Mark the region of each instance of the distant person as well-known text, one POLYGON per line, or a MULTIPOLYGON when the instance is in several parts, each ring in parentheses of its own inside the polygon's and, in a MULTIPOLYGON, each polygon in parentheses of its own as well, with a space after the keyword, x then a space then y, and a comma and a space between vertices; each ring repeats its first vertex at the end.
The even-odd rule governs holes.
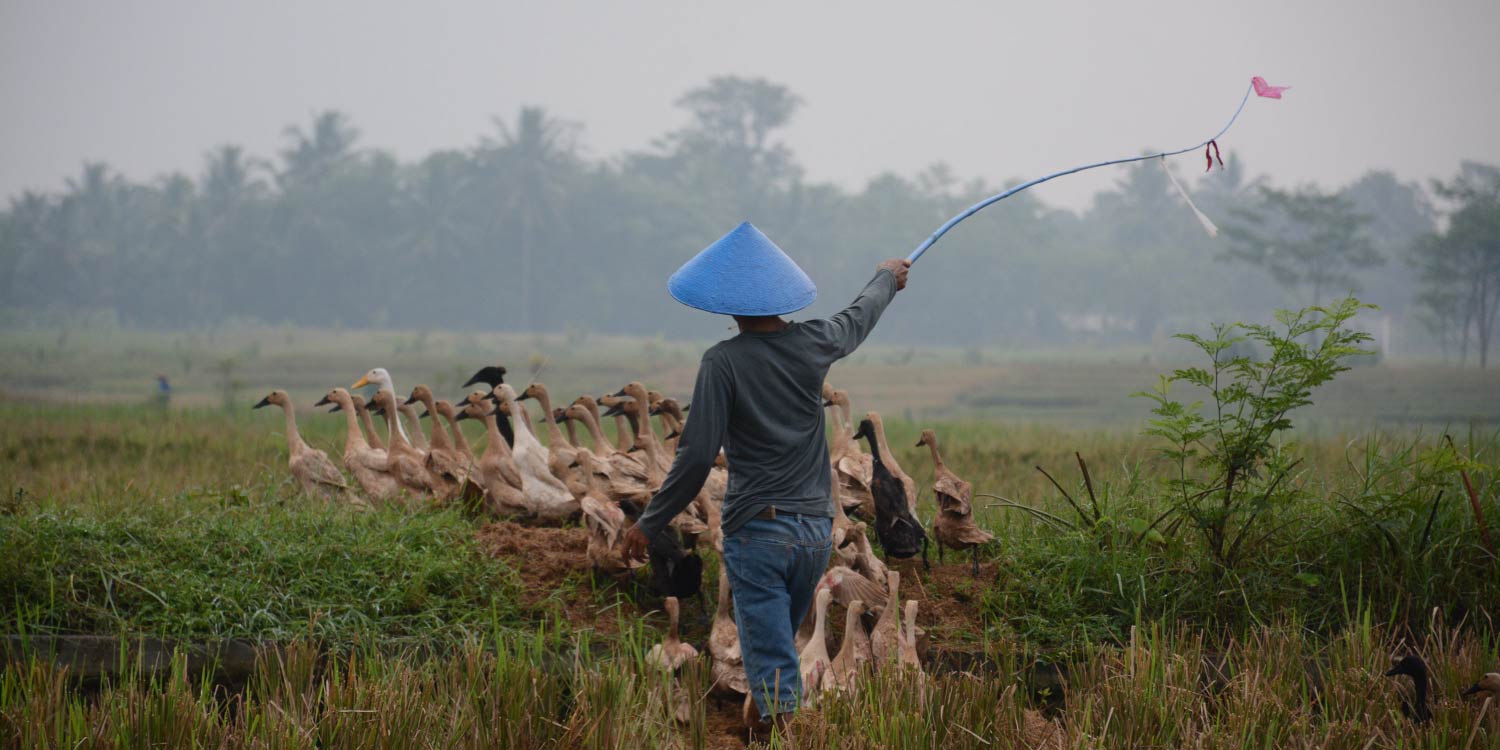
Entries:
POLYGON ((169 382, 167 375, 159 373, 156 375, 157 385, 157 389, 154 399, 157 406, 164 410, 169 407, 172 394, 172 388, 169 382))
POLYGON ((687 262, 667 282, 672 297, 693 308, 734 317, 741 333, 708 349, 702 358, 692 397, 692 412, 681 435, 673 468, 624 542, 627 556, 642 559, 650 543, 698 494, 722 447, 728 459, 729 483, 722 513, 723 561, 731 583, 737 627, 751 693, 765 730, 770 723, 783 724, 798 707, 801 689, 794 634, 812 602, 816 580, 826 571, 831 551, 831 469, 825 435, 821 389, 830 366, 862 343, 898 290, 904 288, 910 262, 890 259, 878 265, 873 279, 847 308, 827 319, 791 323, 779 316, 807 307, 816 297, 816 287, 803 271, 767 237, 747 221, 687 262))

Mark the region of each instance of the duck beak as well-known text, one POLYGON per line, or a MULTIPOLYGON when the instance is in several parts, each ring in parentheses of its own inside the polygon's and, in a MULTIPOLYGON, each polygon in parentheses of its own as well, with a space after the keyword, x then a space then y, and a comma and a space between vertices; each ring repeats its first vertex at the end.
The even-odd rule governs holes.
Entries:
POLYGON ((342 407, 336 403, 331 410, 327 413, 336 413, 342 411, 342 407))
POLYGON ((553 419, 554 423, 561 424, 567 422, 569 418, 563 414, 557 414, 553 419))
POLYGON ((316 407, 323 406, 332 403, 329 398, 325 394, 325 396, 313 405, 316 407))
POLYGON ((631 447, 626 453, 632 453, 637 452, 641 450, 640 446, 636 445, 631 447))
POLYGON ((914 447, 920 447, 924 445, 925 445, 925 440, 919 440, 915 445, 914 447))
POLYGON ((825 407, 830 407, 834 406, 834 402, 831 400, 824 400, 822 405, 825 407))
POLYGON ((419 416, 418 414, 418 419, 427 418, 430 416, 430 411, 424 409, 424 410, 419 416))
POLYGON ((613 394, 614 396, 619 397, 624 397, 628 395, 623 388, 613 394))
POLYGON ((401 404, 404 405, 410 405, 419 400, 413 394, 401 404))
POLYGON ((660 414, 660 406, 659 404, 655 406, 649 407, 648 412, 651 415, 655 416, 660 414))
POLYGON ((571 462, 568 466, 568 468, 577 468, 580 466, 579 461, 575 459, 575 460, 571 462))
POLYGON ((369 413, 374 416, 385 416, 384 407, 377 406, 369 409, 368 410, 369 413))
POLYGON ((680 432, 675 430, 668 435, 663 439, 671 440, 680 436, 680 432))
POLYGON ((257 409, 270 405, 269 396, 261 400, 252 407, 252 409, 257 409))
POLYGON ((622 405, 618 403, 612 406, 611 406, 604 412, 602 416, 608 417, 623 413, 624 410, 622 405))
POLYGON ((455 421, 461 421, 466 420, 471 418, 467 409, 459 412, 455 418, 455 421))
POLYGON ((367 386, 370 382, 367 377, 362 377, 350 386, 351 389, 356 389, 361 388, 367 386))
POLYGON ((1384 676, 1391 677, 1396 676, 1401 673, 1398 668, 1392 668, 1384 673, 1384 676))
POLYGON ((1475 684, 1464 690, 1461 694, 1463 696, 1467 696, 1475 694, 1479 692, 1481 688, 1477 682, 1475 684))
POLYGON ((681 407, 681 410, 685 413, 689 411, 691 407, 691 404, 686 404, 681 407))

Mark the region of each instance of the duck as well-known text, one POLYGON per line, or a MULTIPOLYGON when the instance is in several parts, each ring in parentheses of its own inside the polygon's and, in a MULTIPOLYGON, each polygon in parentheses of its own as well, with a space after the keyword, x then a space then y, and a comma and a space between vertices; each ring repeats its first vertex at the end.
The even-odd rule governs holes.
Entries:
POLYGON ((871 488, 875 504, 875 530, 887 556, 904 559, 922 553, 924 567, 928 566, 926 551, 927 539, 925 531, 912 510, 914 493, 909 490, 910 479, 903 480, 891 471, 890 454, 884 443, 883 432, 875 413, 871 412, 860 424, 856 437, 870 440, 873 457, 873 476, 871 488))
MULTIPOLYGON (((561 522, 577 516, 580 512, 579 504, 566 485, 553 474, 549 466, 549 452, 528 429, 514 429, 513 459, 522 479, 524 491, 532 508, 532 515, 542 521, 561 522)), ((528 422, 524 409, 518 405, 516 393, 511 385, 502 383, 491 391, 520 422, 528 422)))
POLYGON ((478 419, 483 421, 488 439, 485 450, 478 459, 473 473, 484 490, 489 514, 499 517, 525 517, 531 513, 531 506, 524 491, 524 484, 519 470, 515 465, 510 445, 504 439, 498 428, 498 408, 485 399, 486 392, 476 391, 463 402, 463 408, 457 415, 456 420, 478 419))
POLYGON ((604 474, 608 479, 607 496, 613 500, 628 500, 636 504, 637 509, 643 508, 650 497, 650 492, 646 485, 648 478, 642 465, 632 457, 620 453, 604 436, 597 421, 583 404, 575 402, 563 410, 568 419, 582 422, 596 443, 594 450, 582 449, 599 460, 594 471, 604 474))
POLYGON ((856 599, 846 605, 846 619, 844 636, 839 652, 832 658, 828 672, 824 675, 823 690, 833 692, 852 692, 857 686, 860 674, 870 658, 869 634, 865 632, 862 617, 864 610, 864 602, 856 599))
MULTIPOLYGON (((364 432, 371 447, 383 451, 387 449, 380 432, 375 427, 365 398, 360 394, 352 393, 350 397, 359 419, 360 426, 364 432)), ((330 411, 337 411, 341 408, 336 406, 330 411)))
POLYGON ((548 466, 552 473, 576 498, 588 491, 588 480, 576 465, 576 456, 578 449, 564 439, 556 420, 550 416, 554 413, 547 387, 539 382, 532 382, 517 398, 518 402, 535 398, 540 404, 542 413, 549 416, 543 419, 548 433, 548 466))
MULTIPOLYGON (((461 387, 466 388, 478 384, 486 385, 486 393, 491 393, 493 388, 503 383, 507 370, 503 365, 495 365, 483 367, 467 380, 461 387)), ((497 414, 497 423, 500 433, 508 444, 513 444, 513 430, 507 418, 497 414)))
POLYGON ((834 566, 824 573, 817 584, 817 588, 829 590, 836 601, 847 608, 855 600, 864 602, 865 611, 876 616, 882 613, 887 604, 887 591, 884 583, 873 580, 846 566, 834 566))
POLYGON ((898 662, 902 670, 912 672, 916 674, 924 674, 917 648, 917 632, 916 620, 919 606, 917 600, 906 600, 903 626, 898 634, 898 662))
POLYGON ((602 467, 599 460, 587 451, 580 451, 576 458, 577 466, 590 480, 590 488, 578 499, 585 527, 589 532, 587 554, 595 572, 615 577, 628 574, 642 565, 642 561, 625 560, 621 544, 627 524, 627 518, 619 503, 609 498, 605 490, 608 484, 608 478, 598 470, 602 467))
POLYGON ((562 425, 566 435, 568 443, 576 450, 582 447, 577 437, 575 425, 573 420, 566 416, 563 408, 559 407, 554 407, 551 415, 554 423, 562 425))
POLYGON ((271 405, 279 406, 283 410, 285 421, 285 432, 288 449, 288 462, 291 473, 296 477, 305 493, 330 498, 336 498, 350 495, 346 480, 324 451, 309 446, 302 439, 296 423, 294 406, 286 391, 277 389, 272 391, 252 408, 257 409, 271 405))
POLYGON ((1500 672, 1491 672, 1483 675, 1471 686, 1462 691, 1461 696, 1473 696, 1482 695, 1493 698, 1500 698, 1500 672))
POLYGON ((851 567, 869 580, 877 583, 887 581, 888 567, 875 554, 867 533, 867 525, 861 521, 856 524, 853 534, 854 543, 858 548, 854 563, 851 567))
POLYGON ((830 407, 834 425, 833 446, 829 452, 837 481, 842 486, 846 512, 861 510, 868 519, 874 516, 874 505, 870 487, 873 477, 873 463, 872 456, 863 452, 850 424, 850 407, 847 391, 830 388, 832 397, 825 399, 825 406, 830 407))
POLYGON ((418 384, 412 391, 403 406, 421 402, 426 410, 425 414, 416 416, 414 435, 422 433, 420 421, 421 416, 429 416, 431 423, 431 434, 425 459, 425 466, 431 473, 441 495, 452 496, 462 484, 467 474, 472 457, 456 449, 440 422, 441 416, 437 413, 436 400, 430 388, 424 384, 418 384))
POLYGON ((977 577, 979 572, 978 547, 993 540, 994 534, 978 527, 972 516, 972 487, 970 483, 958 477, 942 460, 935 431, 931 429, 924 429, 916 446, 928 446, 934 465, 934 481, 933 488, 939 509, 933 524, 933 535, 936 539, 939 559, 942 563, 944 546, 956 550, 970 549, 972 554, 972 575, 977 577))
POLYGON ((899 571, 889 571, 887 585, 889 605, 884 608, 871 632, 871 644, 874 661, 878 668, 884 668, 889 661, 898 657, 900 646, 900 613, 898 608, 900 575, 899 571))
POLYGON ((419 494, 431 494, 437 486, 425 465, 426 456, 407 442, 405 434, 401 429, 394 394, 387 388, 381 387, 371 400, 384 416, 388 425, 388 470, 404 488, 419 494))
POLYGON ((681 409, 679 402, 671 398, 663 398, 650 408, 650 414, 660 417, 667 434, 661 440, 663 448, 668 455, 675 455, 682 429, 685 424, 684 414, 681 409))
POLYGON ((387 470, 388 457, 385 450, 373 448, 367 440, 359 422, 358 413, 351 394, 343 388, 333 388, 315 406, 334 404, 334 411, 344 411, 346 421, 346 440, 342 460, 345 467, 353 476, 367 497, 377 502, 390 500, 399 496, 401 488, 398 482, 387 470))
POLYGON ((712 691, 723 698, 735 698, 749 693, 749 685, 743 662, 743 656, 739 642, 737 625, 731 611, 731 588, 725 568, 720 564, 717 607, 711 625, 707 647, 712 659, 712 691))
MULTIPOLYGON (((627 400, 614 394, 604 394, 597 399, 596 404, 606 408, 603 416, 614 417, 617 448, 622 453, 632 453, 636 450, 635 443, 635 437, 637 430, 633 407, 628 410, 623 407, 627 400)), ((636 459, 644 462, 644 457, 636 459)))
POLYGON ((647 663, 670 672, 675 672, 683 665, 699 656, 698 650, 691 645, 681 641, 679 635, 679 600, 673 596, 667 596, 662 604, 669 618, 669 630, 662 642, 653 645, 646 657, 647 663))
POLYGON ((458 412, 452 403, 444 399, 436 399, 435 406, 437 413, 445 422, 451 434, 453 449, 463 462, 463 477, 456 495, 469 507, 473 507, 483 499, 485 489, 475 476, 476 457, 472 448, 458 422, 458 412))
POLYGON ((828 653, 825 628, 827 611, 831 598, 831 592, 825 589, 817 591, 815 598, 815 624, 811 638, 799 652, 799 671, 801 679, 801 701, 804 706, 815 703, 816 695, 823 689, 824 677, 830 666, 831 659, 828 653))
MULTIPOLYGON (((383 389, 390 390, 394 395, 397 391, 390 373, 384 368, 378 367, 372 369, 350 386, 350 391, 372 385, 378 390, 383 389)), ((425 446, 425 436, 419 436, 415 438, 408 434, 399 415, 406 412, 392 407, 386 414, 387 421, 393 424, 395 431, 399 433, 403 441, 409 446, 420 449, 417 439, 421 441, 421 445, 425 446)), ((376 404, 376 400, 373 396, 370 400, 373 408, 379 408, 380 404, 376 404)), ((405 411, 410 411, 415 426, 415 412, 408 407, 405 411)), ((422 455, 425 461, 425 450, 422 455)))
POLYGON ((1384 674, 1388 677, 1407 675, 1412 679, 1414 691, 1414 702, 1408 702, 1405 698, 1401 698, 1401 711, 1408 719, 1417 724, 1425 724, 1431 721, 1432 714, 1429 702, 1429 670, 1424 660, 1413 653, 1397 661, 1393 667, 1384 674))

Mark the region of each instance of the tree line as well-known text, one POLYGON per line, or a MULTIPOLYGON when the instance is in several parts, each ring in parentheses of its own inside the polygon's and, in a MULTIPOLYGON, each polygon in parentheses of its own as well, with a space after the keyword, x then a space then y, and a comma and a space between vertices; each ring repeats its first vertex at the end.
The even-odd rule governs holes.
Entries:
MULTIPOLYGON (((819 302, 797 317, 830 313, 855 295, 879 259, 904 254, 948 217, 1003 186, 962 179, 941 163, 914 175, 880 174, 856 191, 809 179, 780 135, 803 103, 790 89, 768 81, 725 76, 690 90, 677 101, 685 122, 642 149, 599 159, 584 155, 581 125, 526 107, 467 147, 436 151, 410 163, 362 144, 356 124, 337 111, 285 129, 283 148, 267 159, 230 144, 209 151, 197 176, 177 173, 142 182, 127 180, 102 163, 88 162, 60 193, 24 192, 0 216, 0 303, 15 316, 103 309, 128 326, 183 329, 246 322, 326 326, 588 332, 719 338, 723 322, 682 310, 665 295, 665 279, 679 264, 743 219, 753 220, 820 283, 819 302)), ((1486 361, 1500 296, 1500 169, 1474 163, 1428 190, 1377 170, 1336 191, 1271 185, 1231 155, 1226 167, 1191 184, 1195 203, 1225 226, 1224 236, 1212 240, 1199 228, 1156 161, 1122 168, 1119 181, 1079 213, 1046 205, 1035 191, 1022 193, 960 225, 924 260, 898 314, 880 327, 882 340, 991 347, 1108 340, 1142 342, 1218 320, 1264 317, 1269 308, 1322 302, 1352 290, 1410 320, 1456 359, 1486 361)))

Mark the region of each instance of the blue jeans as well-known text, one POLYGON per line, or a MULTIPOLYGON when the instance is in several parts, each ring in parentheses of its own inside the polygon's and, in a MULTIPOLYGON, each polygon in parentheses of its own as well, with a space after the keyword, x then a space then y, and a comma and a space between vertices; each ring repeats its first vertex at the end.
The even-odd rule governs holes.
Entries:
POLYGON ((754 518, 723 539, 723 561, 730 581, 742 656, 753 699, 762 717, 796 710, 801 692, 798 656, 794 636, 813 601, 816 584, 826 570, 831 552, 831 519, 779 512, 775 519, 754 518))

